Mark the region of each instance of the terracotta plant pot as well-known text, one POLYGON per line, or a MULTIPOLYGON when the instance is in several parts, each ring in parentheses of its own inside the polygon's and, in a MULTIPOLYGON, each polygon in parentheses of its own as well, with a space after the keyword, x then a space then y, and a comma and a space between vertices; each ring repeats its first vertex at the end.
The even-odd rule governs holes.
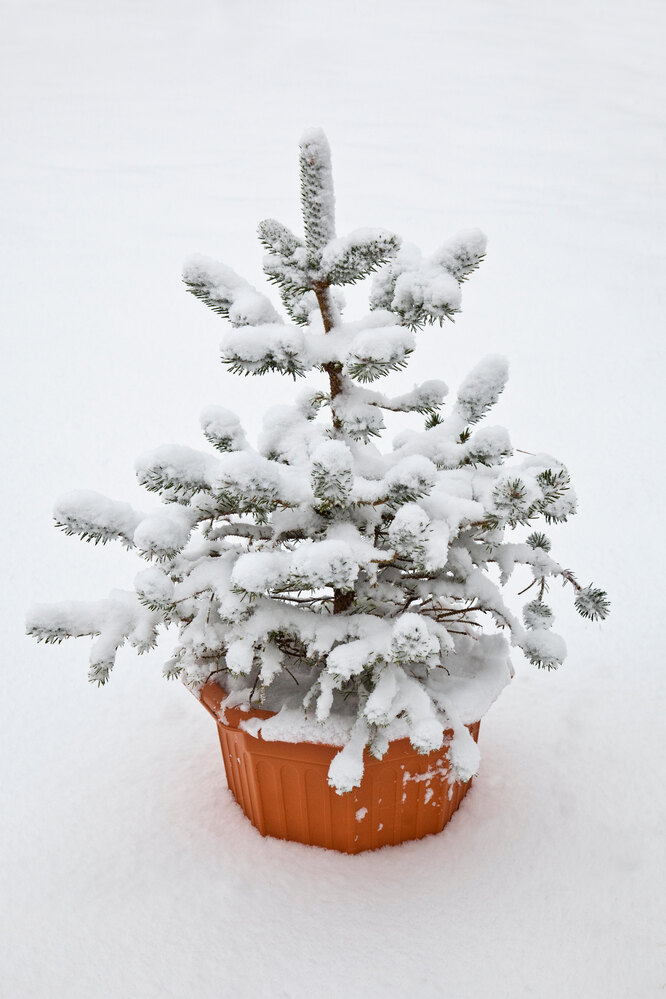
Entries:
MULTIPOLYGON (((364 776, 360 787, 340 796, 329 785, 327 779, 328 767, 340 747, 320 744, 265 741, 238 728, 242 719, 271 717, 270 711, 229 709, 223 723, 218 715, 226 693, 216 682, 208 682, 200 692, 201 703, 216 720, 229 788, 246 815, 261 834, 352 854, 423 837, 441 831, 457 809, 472 783, 448 783, 447 745, 427 755, 417 753, 406 738, 392 742, 383 760, 376 760, 366 751, 364 776)), ((468 726, 473 737, 477 741, 480 722, 468 726)))

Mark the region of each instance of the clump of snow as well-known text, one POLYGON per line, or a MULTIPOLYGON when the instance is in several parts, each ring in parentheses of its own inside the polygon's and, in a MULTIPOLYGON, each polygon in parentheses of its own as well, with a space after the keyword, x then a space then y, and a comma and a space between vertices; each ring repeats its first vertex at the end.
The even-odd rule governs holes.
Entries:
POLYGON ((135 466, 138 482, 152 491, 160 492, 172 501, 188 499, 199 492, 208 490, 218 468, 218 459, 208 454, 188 447, 177 445, 165 445, 148 452, 138 458, 135 466))
POLYGON ((227 333, 221 343, 221 355, 223 362, 229 366, 231 370, 242 370, 248 373, 260 374, 270 370, 281 370, 301 374, 310 366, 304 348, 304 334, 300 329, 279 323, 271 323, 258 326, 249 326, 227 333))
POLYGON ((251 640, 247 638, 241 638, 231 642, 228 646, 226 653, 226 659, 227 665, 232 674, 236 676, 245 676, 249 674, 254 661, 254 646, 251 640))
POLYGON ((454 737, 449 748, 448 755, 451 775, 454 780, 465 782, 469 780, 479 772, 480 752, 477 744, 471 735, 468 729, 463 726, 458 726, 455 732, 454 737))
MULTIPOLYGON (((400 556, 413 558, 417 565, 424 568, 429 560, 428 555, 433 537, 430 520, 422 507, 415 503, 407 503, 398 508, 389 529, 388 535, 391 545, 400 556)), ((447 534, 445 525, 442 530, 447 534)))
POLYGON ((330 439, 320 444, 312 455, 312 463, 320 464, 330 476, 336 477, 340 476, 351 477, 352 473, 352 456, 349 448, 344 442, 330 439))
POLYGON ((347 590, 351 588, 358 574, 359 565, 348 545, 343 541, 327 539, 320 542, 305 541, 295 552, 291 561, 291 570, 295 577, 302 581, 310 588, 317 588, 329 585, 342 590, 347 590))
POLYGON ((346 793, 361 785, 363 773, 363 753, 369 737, 369 730, 365 719, 359 718, 355 723, 348 741, 341 751, 334 757, 329 770, 328 781, 338 794, 346 793))
POLYGON ((374 645, 371 639, 356 639, 354 641, 336 646, 328 656, 328 671, 342 680, 346 680, 359 673, 364 669, 370 658, 374 653, 374 645))
POLYGON ((427 410, 441 405, 449 390, 445 382, 433 379, 414 386, 412 390, 399 396, 387 400, 387 407, 397 411, 427 410))
POLYGON ((363 227, 355 230, 345 236, 330 240, 323 250, 320 265, 322 272, 326 274, 333 274, 340 266, 348 267, 350 262, 363 263, 367 255, 368 248, 380 247, 386 252, 390 252, 397 248, 399 241, 396 235, 384 229, 363 227))
POLYGON ((190 511, 175 505, 170 506, 144 518, 135 530, 133 538, 134 543, 139 550, 162 557, 166 557, 171 553, 179 552, 188 541, 193 525, 194 519, 190 511))
POLYGON ((298 406, 272 406, 264 416, 262 430, 258 438, 258 449, 262 455, 288 466, 299 467, 308 462, 310 453, 324 437, 324 432, 319 423, 305 417, 298 406))
POLYGON ((498 355, 487 357, 474 368, 460 386, 456 403, 456 409, 466 424, 476 424, 497 401, 506 384, 508 377, 508 365, 506 359, 498 355))
POLYGON ((487 238, 480 229, 476 228, 462 231, 445 243, 433 254, 432 262, 442 267, 458 281, 464 280, 470 269, 475 267, 486 252, 487 238))
POLYGON ((208 304, 227 317, 234 326, 245 326, 272 323, 279 317, 268 299, 257 291, 229 267, 203 255, 193 255, 186 262, 183 271, 183 278, 193 292, 206 300, 208 304))
POLYGON ((550 622, 548 628, 540 628, 529 631, 521 644, 522 649, 532 662, 547 669, 556 669, 566 659, 566 644, 560 636, 549 630, 550 622))
POLYGON ((345 362, 345 370, 360 381, 373 381, 392 369, 403 367, 410 353, 414 350, 415 343, 414 334, 399 325, 380 328, 363 330, 350 341, 345 362))
POLYGON ((445 703, 449 713, 457 716, 464 725, 470 724, 484 717, 490 707, 509 682, 513 674, 508 643, 503 634, 482 634, 475 638, 455 635, 455 655, 448 655, 444 661, 445 669, 431 671, 428 680, 428 688, 437 703, 445 703))
POLYGON ((161 569, 155 566, 143 570, 136 575, 134 582, 135 589, 140 599, 150 606, 168 606, 173 599, 174 589, 174 584, 170 576, 161 569))
POLYGON ((222 407, 209 405, 202 410, 200 417, 200 424, 206 438, 220 450, 225 451, 243 450, 247 445, 245 434, 241 426, 238 416, 234 413, 222 407))
POLYGON ((429 632, 426 620, 418 614, 410 613, 402 613, 393 626, 390 645, 391 658, 398 663, 427 663, 437 658, 439 651, 439 644, 429 632))
POLYGON ((391 499, 402 504, 415 500, 429 493, 435 484, 437 477, 437 470, 433 463, 426 457, 414 455, 410 457, 400 458, 384 477, 384 484, 391 499))
POLYGON ((235 564, 231 578, 232 585, 239 587, 247 593, 261 593, 273 587, 281 586, 289 578, 290 564, 290 559, 287 553, 279 551, 257 551, 245 554, 241 554, 235 564))
POLYGON ((370 723, 382 726, 388 725, 395 713, 393 709, 399 690, 399 670, 394 663, 387 663, 381 667, 373 689, 368 696, 364 710, 365 715, 370 723))
POLYGON ((410 317, 418 309, 422 309, 436 318, 459 310, 461 302, 461 294, 457 281, 450 275, 443 273, 428 273, 420 270, 401 273, 396 282, 391 308, 410 317))
POLYGON ((105 542, 116 538, 129 547, 133 545, 133 535, 143 515, 134 510, 129 504, 112 500, 94 491, 75 490, 67 493, 60 497, 54 506, 53 515, 56 524, 70 533, 77 533, 94 540, 105 542))

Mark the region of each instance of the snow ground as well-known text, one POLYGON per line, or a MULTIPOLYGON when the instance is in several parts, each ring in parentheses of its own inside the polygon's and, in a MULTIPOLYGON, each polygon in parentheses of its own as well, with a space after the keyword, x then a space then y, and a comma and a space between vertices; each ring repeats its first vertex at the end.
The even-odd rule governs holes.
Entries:
POLYGON ((664 918, 664 676, 660 618, 663 353, 657 330, 664 318, 664 6, 659 0, 546 0, 338 4, 153 0, 3 0, 0 45, 5 151, 3 167, 4 499, 2 766, 0 993, 8 999, 149 999, 387 997, 656 997, 666 993, 664 918), (453 329, 429 332, 413 377, 442 377, 453 386, 485 352, 505 352, 513 364, 509 389, 496 414, 520 448, 550 451, 570 464, 582 510, 557 542, 560 559, 610 590, 614 612, 605 626, 590 625, 565 612, 569 659, 557 675, 543 675, 520 662, 516 679, 481 725, 482 772, 458 814, 442 836, 354 859, 260 838, 226 792, 214 726, 183 688, 160 680, 158 653, 137 661, 129 653, 102 692, 87 686, 85 641, 47 650, 22 637, 23 617, 30 601, 96 595, 132 580, 135 562, 119 549, 97 550, 61 536, 50 525, 50 505, 59 493, 82 486, 137 502, 133 457, 163 442, 199 445, 197 413, 213 401, 255 414, 245 425, 256 433, 262 408, 285 390, 281 379, 235 380, 216 363, 221 321, 184 293, 179 281, 180 262, 193 251, 219 256, 253 281, 261 281, 255 222, 269 215, 297 224, 296 142, 306 124, 323 124, 333 146, 340 232, 362 225, 387 226, 429 249, 459 228, 480 225, 490 236, 488 259, 466 288, 465 311, 453 329))

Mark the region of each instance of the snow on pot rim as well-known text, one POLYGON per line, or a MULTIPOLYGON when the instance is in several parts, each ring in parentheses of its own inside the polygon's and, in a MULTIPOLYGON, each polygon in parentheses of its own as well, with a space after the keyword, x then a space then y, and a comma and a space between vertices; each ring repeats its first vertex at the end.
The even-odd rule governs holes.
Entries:
MULTIPOLYGON (((341 791, 359 786, 363 773, 363 754, 367 740, 354 737, 358 724, 357 712, 339 696, 335 707, 326 718, 318 720, 314 710, 304 710, 296 677, 280 676, 265 692, 261 701, 255 701, 244 677, 234 677, 227 673, 216 673, 212 678, 226 695, 215 715, 224 724, 228 724, 226 713, 236 708, 250 717, 244 718, 234 712, 234 725, 251 736, 260 737, 267 742, 308 743, 342 748, 333 760, 329 782, 341 791)), ((447 659, 445 668, 431 668, 427 680, 427 691, 445 710, 453 740, 449 749, 453 778, 467 781, 478 772, 479 756, 476 744, 469 737, 468 728, 482 718, 513 676, 507 641, 501 633, 458 642, 458 650, 447 659)), ((393 717, 387 716, 382 727, 384 752, 391 742, 408 738, 418 752, 431 752, 445 744, 443 733, 430 744, 419 744, 413 723, 401 714, 393 717)), ((200 698, 206 685, 202 683, 192 691, 200 698)))

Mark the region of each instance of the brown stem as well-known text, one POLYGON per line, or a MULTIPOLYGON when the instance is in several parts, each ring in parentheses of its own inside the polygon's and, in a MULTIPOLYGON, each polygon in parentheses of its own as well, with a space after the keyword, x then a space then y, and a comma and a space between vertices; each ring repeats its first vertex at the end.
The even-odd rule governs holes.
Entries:
MULTIPOLYGON (((325 333, 330 332, 334 326, 334 311, 330 296, 330 289, 328 285, 320 282, 313 282, 313 288, 322 318, 325 333)), ((339 363, 331 362, 324 365, 324 370, 329 374, 331 400, 341 393, 343 389, 342 380, 342 367, 339 363)))
MULTIPOLYGON (((342 372, 342 366, 336 362, 330 362, 322 366, 329 376, 330 390, 330 396, 331 400, 343 392, 342 372)), ((341 424, 334 415, 334 425, 337 429, 341 424)))
POLYGON ((336 614, 342 613, 350 608, 353 604, 355 595, 353 591, 343 591, 335 589, 334 594, 334 602, 333 613, 336 614))
MULTIPOLYGON (((313 288, 322 318, 325 333, 331 332, 334 325, 334 316, 329 287, 325 283, 313 282, 313 288)), ((339 363, 331 362, 323 366, 329 377, 331 403, 343 391, 342 374, 342 367, 339 363)), ((352 606, 354 599, 354 593, 341 591, 336 589, 334 593, 333 614, 343 613, 352 606)), ((342 422, 336 415, 332 406, 333 426, 336 431, 342 430, 342 422)))
POLYGON ((323 602, 330 601, 331 597, 329 596, 315 597, 303 598, 290 596, 279 593, 270 594, 275 599, 292 602, 299 604, 305 604, 317 602, 323 602))
POLYGON ((583 587, 580 585, 571 571, 572 570, 561 570, 559 574, 560 574, 564 581, 569 582, 574 588, 578 592, 582 591, 583 587))
POLYGON ((254 695, 255 691, 259 678, 259 671, 258 671, 253 685, 251 691, 249 699, 250 703, 251 702, 254 695))
POLYGON ((397 614, 401 614, 406 612, 411 604, 419 598, 415 596, 410 596, 405 603, 398 608, 392 616, 396 616, 397 614))
POLYGON ((333 308, 330 297, 329 287, 326 283, 313 282, 313 288, 322 317, 325 333, 330 332, 334 325, 334 317, 333 308))

